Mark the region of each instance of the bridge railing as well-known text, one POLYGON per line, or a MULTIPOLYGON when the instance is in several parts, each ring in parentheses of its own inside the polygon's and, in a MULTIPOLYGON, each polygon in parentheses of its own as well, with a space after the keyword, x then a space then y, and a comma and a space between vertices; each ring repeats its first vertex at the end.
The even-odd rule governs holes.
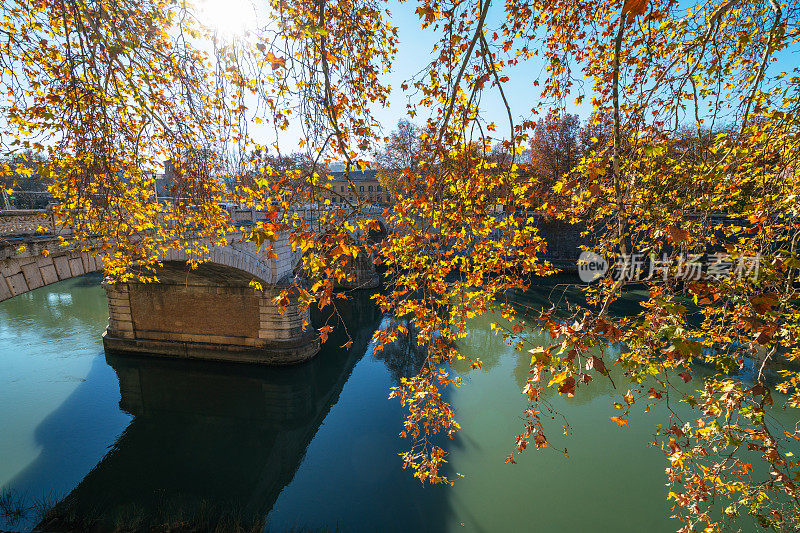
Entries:
POLYGON ((37 209, 35 210, 16 210, 0 211, 0 237, 12 237, 34 235, 45 233, 56 233, 56 225, 52 210, 48 209, 37 209))
MULTIPOLYGON (((295 214, 310 224, 313 230, 320 230, 319 223, 322 218, 326 216, 329 221, 332 214, 334 216, 341 210, 333 207, 320 208, 315 206, 301 206, 293 209, 288 212, 289 216, 295 214)), ((255 224, 257 222, 266 220, 268 213, 265 211, 260 211, 253 209, 243 209, 233 206, 226 209, 234 223, 246 226, 255 224)), ((361 214, 362 218, 382 218, 384 214, 383 208, 371 205, 362 207, 361 214)))
MULTIPOLYGON (((71 234, 68 228, 58 224, 52 209, 20 209, 0 210, 0 238, 31 236, 53 234, 67 235, 71 234)), ((242 209, 236 206, 226 208, 233 223, 244 226, 253 225, 257 222, 266 220, 268 212, 251 209, 242 209)), ((320 208, 309 206, 301 206, 291 211, 311 224, 313 230, 319 231, 319 222, 322 217, 338 211, 332 208, 320 208)), ((361 217, 382 217, 384 210, 376 206, 365 206, 361 213, 361 217)))

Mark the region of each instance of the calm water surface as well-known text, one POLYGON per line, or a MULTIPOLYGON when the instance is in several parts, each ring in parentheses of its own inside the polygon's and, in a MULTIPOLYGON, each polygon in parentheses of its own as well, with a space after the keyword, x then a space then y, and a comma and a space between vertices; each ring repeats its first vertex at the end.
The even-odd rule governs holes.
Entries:
POLYGON ((45 287, 0 304, 0 499, 0 530, 29 530, 42 520, 42 509, 52 507, 49 526, 98 519, 104 528, 146 529, 153 524, 195 524, 202 528, 264 527, 268 530, 417 531, 675 531, 665 496, 664 457, 658 448, 648 447, 656 423, 667 420, 661 410, 633 416, 629 427, 621 428, 610 422, 614 389, 598 381, 587 396, 550 399, 571 424, 567 435, 557 435, 563 419, 552 421, 551 448, 518 456, 519 465, 503 464, 519 431, 525 403, 518 390, 527 376, 528 358, 519 356, 488 329, 488 321, 476 322, 463 351, 484 360, 484 371, 467 373, 465 368, 455 368, 468 382, 450 394, 463 429, 450 446, 449 471, 463 474, 454 487, 423 487, 402 469, 398 455, 408 443, 397 436, 404 415, 396 400, 387 400, 389 388, 404 375, 414 374, 421 357, 405 344, 373 354, 369 338, 390 319, 378 315, 364 294, 344 312, 355 341, 350 351, 339 349, 335 338, 313 362, 291 368, 273 369, 104 355, 100 338, 107 321, 106 301, 97 277, 84 277, 45 287), (569 459, 554 448, 568 449, 569 459))

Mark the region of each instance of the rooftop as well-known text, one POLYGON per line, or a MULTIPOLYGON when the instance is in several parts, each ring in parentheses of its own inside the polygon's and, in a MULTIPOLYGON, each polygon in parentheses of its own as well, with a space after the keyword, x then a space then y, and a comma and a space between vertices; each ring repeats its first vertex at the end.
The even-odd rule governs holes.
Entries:
MULTIPOLYGON (((349 174, 349 179, 355 182, 360 181, 377 181, 377 170, 351 170, 349 174)), ((346 171, 334 171, 330 173, 331 181, 346 181, 346 171)))

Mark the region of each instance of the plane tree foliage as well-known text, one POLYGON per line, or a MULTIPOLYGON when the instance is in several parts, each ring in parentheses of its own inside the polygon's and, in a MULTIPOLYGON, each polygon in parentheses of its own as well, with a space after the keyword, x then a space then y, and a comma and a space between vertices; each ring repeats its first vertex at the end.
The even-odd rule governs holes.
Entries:
MULTIPOLYGON (((656 436, 667 458, 667 491, 683 531, 724 529, 735 516, 750 514, 763 525, 788 530, 800 524, 798 427, 776 427, 769 412, 799 407, 800 311, 797 306, 800 178, 797 171, 800 114, 797 70, 798 4, 779 0, 711 0, 688 4, 670 0, 474 0, 421 0, 400 4, 439 39, 419 75, 404 83, 410 118, 427 117, 413 148, 418 157, 404 163, 394 207, 385 213, 395 231, 380 243, 357 245, 351 235, 375 224, 361 215, 362 205, 343 196, 311 226, 292 211, 297 205, 326 205, 324 165, 343 160, 349 172, 367 167, 366 155, 388 141, 374 112, 387 104, 390 90, 385 77, 398 50, 397 28, 384 3, 373 0, 264 0, 260 28, 232 41, 204 26, 192 4, 167 0, 10 0, 3 3, 0 30, 1 144, 5 162, 28 149, 45 155, 36 166, 4 163, 4 177, 37 173, 57 199, 56 215, 74 229, 74 241, 101 246, 107 275, 116 280, 156 280, 158 262, 171 248, 186 251, 193 263, 204 261, 210 246, 240 238, 255 239, 268 255, 275 238, 288 238, 303 251, 303 279, 291 287, 306 305, 333 306, 351 258, 367 252, 386 268, 386 291, 375 298, 382 309, 403 319, 376 338, 376 349, 410 333, 426 355, 416 376, 403 378, 391 393, 407 408, 405 465, 423 482, 445 483, 446 440, 460 429, 444 391, 460 383, 448 369, 473 316, 496 312, 496 328, 531 359, 522 392, 530 402, 507 462, 515 462, 526 448, 547 448, 550 426, 537 407, 545 388, 570 397, 611 378, 609 368, 618 367, 625 381, 614 380, 621 411, 606 423, 626 426, 628 413, 656 402, 688 402, 696 416, 684 421, 675 411, 656 436), (536 228, 541 216, 585 227, 591 249, 603 256, 653 254, 669 266, 639 283, 607 277, 584 287, 587 305, 564 310, 538 310, 538 321, 519 321, 519 311, 500 297, 555 269, 545 259, 546 243, 536 228), (556 136, 548 127, 571 101, 592 106, 593 133, 581 139, 568 164, 532 169, 516 158, 534 141, 556 136), (759 271, 738 276, 686 278, 680 258, 722 249, 734 264, 759 256, 759 271), (156 203, 150 170, 172 157, 178 158, 184 196, 156 203), (232 201, 268 213, 254 229, 238 229, 220 204, 232 201), (530 89, 530 117, 515 116, 505 87, 522 76, 530 89), (302 169, 276 166, 259 154, 271 153, 279 160, 287 142, 307 154, 302 169), (646 295, 635 315, 613 316, 610 304, 644 286, 646 295), (728 377, 747 358, 758 360, 754 386, 728 377), (504 121, 487 121, 480 106, 490 98, 499 103, 504 121), (552 344, 532 346, 526 333, 531 327, 548 330, 552 344), (719 372, 699 380, 691 369, 701 360, 719 372), (274 131, 277 140, 259 146, 255 125, 274 131), (780 383, 767 384, 763 369, 780 363, 780 383), (624 342, 624 352, 612 362, 601 348, 624 342), (675 379, 695 385, 693 396, 674 388, 675 379), (490 157, 498 140, 509 157, 490 157)), ((319 332, 325 340, 333 325, 324 325, 319 332)), ((478 371, 481 360, 466 362, 478 371)))

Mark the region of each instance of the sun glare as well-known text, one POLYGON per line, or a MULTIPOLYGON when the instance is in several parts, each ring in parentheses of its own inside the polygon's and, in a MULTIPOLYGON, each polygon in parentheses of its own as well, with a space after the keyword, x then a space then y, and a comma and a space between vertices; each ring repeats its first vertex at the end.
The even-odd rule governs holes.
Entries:
POLYGON ((200 22, 213 30, 223 38, 234 38, 242 35, 247 31, 255 28, 257 17, 255 6, 251 0, 197 0, 198 16, 200 22))

